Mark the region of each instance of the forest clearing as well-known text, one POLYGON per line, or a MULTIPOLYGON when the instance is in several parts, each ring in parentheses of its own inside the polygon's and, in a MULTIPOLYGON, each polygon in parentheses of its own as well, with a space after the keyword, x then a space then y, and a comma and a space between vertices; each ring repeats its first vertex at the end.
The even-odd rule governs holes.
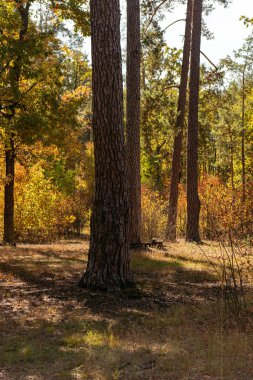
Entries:
MULTIPOLYGON (((197 245, 181 241, 169 245, 164 252, 153 249, 148 251, 132 252, 132 269, 137 286, 115 294, 85 291, 76 286, 81 271, 87 260, 88 243, 75 241, 44 245, 22 245, 15 249, 9 248, 1 248, 0 270, 0 308, 1 312, 0 327, 1 332, 0 357, 0 378, 8 380, 41 379, 154 379, 158 380, 195 379, 228 379, 247 380, 253 378, 253 335, 251 313, 242 329, 236 322, 233 316, 226 313, 222 316, 219 308, 223 307, 222 297, 218 298, 219 279, 210 262, 220 252, 218 243, 203 246, 204 254, 197 245)), ((249 281, 245 296, 253 307, 252 282, 249 281)))

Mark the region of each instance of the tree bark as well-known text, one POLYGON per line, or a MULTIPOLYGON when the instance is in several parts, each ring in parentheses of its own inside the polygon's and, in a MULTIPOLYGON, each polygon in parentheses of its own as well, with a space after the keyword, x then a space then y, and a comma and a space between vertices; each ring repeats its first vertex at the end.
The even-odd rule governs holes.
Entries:
POLYGON ((242 123, 241 142, 241 153, 242 173, 242 203, 244 209, 246 197, 246 175, 245 156, 245 78, 246 64, 245 64, 243 72, 242 83, 242 123))
POLYGON ((189 97, 188 135, 187 154, 187 216, 186 239, 188 241, 200 242, 199 227, 200 201, 198 194, 198 109, 199 95, 200 73, 200 55, 201 35, 202 13, 202 4, 203 0, 194 0, 193 7, 193 19, 192 38, 191 57, 190 74, 189 97))
POLYGON ((4 228, 3 245, 15 245, 14 219, 14 180, 15 174, 14 169, 15 165, 15 156, 14 139, 10 138, 9 143, 5 148, 5 161, 6 175, 4 197, 4 228))
POLYGON ((93 211, 91 221, 91 234, 87 268, 79 283, 79 286, 102 290, 114 290, 126 285, 129 279, 129 233, 128 229, 129 215, 126 170, 126 150, 124 138, 123 115, 123 89, 120 38, 120 9, 119 0, 105 0, 101 1, 91 0, 92 63, 93 77, 92 81, 93 93, 93 120, 95 167, 95 189, 93 211))
POLYGON ((127 146, 127 166, 128 174, 129 196, 129 228, 130 244, 135 246, 141 244, 141 187, 140 164, 140 86, 141 78, 140 74, 141 60, 140 27, 140 0, 127 0, 127 75, 126 79, 127 91, 127 118, 126 128, 127 146))
POLYGON ((176 231, 177 217, 178 201, 179 189, 178 187, 180 179, 181 165, 181 159, 183 135, 185 112, 187 96, 187 88, 189 69, 190 52, 191 46, 192 24, 192 0, 188 0, 187 9, 185 31, 185 37, 183 51, 183 59, 182 64, 180 85, 177 112, 177 118, 175 128, 176 134, 174 141, 172 164, 172 170, 170 187, 169 200, 168 216, 166 232, 166 238, 171 241, 176 241, 176 231))

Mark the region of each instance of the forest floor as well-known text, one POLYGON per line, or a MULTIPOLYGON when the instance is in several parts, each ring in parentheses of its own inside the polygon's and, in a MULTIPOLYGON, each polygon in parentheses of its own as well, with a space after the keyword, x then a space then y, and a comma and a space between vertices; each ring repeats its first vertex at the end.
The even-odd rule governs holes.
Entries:
MULTIPOLYGON (((132 269, 137 287, 117 294, 91 292, 77 287, 77 283, 86 265, 88 242, 71 241, 45 245, 21 245, 16 248, 0 248, 0 379, 9 380, 70 380, 75 379, 98 380, 135 380, 139 379, 146 380, 216 380, 220 379, 249 380, 253 379, 253 332, 250 313, 244 331, 231 319, 225 328, 220 320, 228 317, 220 311, 218 299, 218 277, 209 260, 217 254, 217 245, 205 245, 200 249, 197 245, 180 242, 168 245, 165 251, 154 251, 132 252, 132 269)), ((251 299, 252 291, 249 285, 246 296, 251 299)))

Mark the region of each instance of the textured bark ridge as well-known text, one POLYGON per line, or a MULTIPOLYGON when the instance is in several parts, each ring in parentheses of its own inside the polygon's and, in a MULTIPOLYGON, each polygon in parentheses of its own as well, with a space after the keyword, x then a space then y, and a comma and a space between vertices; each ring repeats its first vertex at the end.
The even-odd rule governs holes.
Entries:
POLYGON ((187 88, 189 69, 191 43, 192 29, 192 10, 193 0, 188 0, 187 7, 185 34, 183 53, 183 59, 182 64, 180 85, 178 102, 176 126, 175 127, 176 134, 174 141, 172 164, 172 169, 169 199, 168 218, 166 232, 166 238, 171 241, 176 241, 176 236, 177 210, 178 206, 178 194, 179 190, 178 187, 180 179, 181 165, 181 159, 183 135, 185 112, 187 96, 187 88))
POLYGON ((141 187, 140 164, 140 80, 141 51, 140 38, 140 0, 127 0, 127 86, 127 124, 126 128, 127 144, 127 162, 129 189, 129 204, 130 208, 129 221, 130 244, 135 245, 141 243, 141 187))
POLYGON ((6 145, 5 150, 5 159, 6 175, 6 179, 4 197, 4 230, 3 243, 7 245, 15 245, 14 221, 14 179, 15 171, 14 173, 15 167, 15 155, 14 140, 11 138, 8 145, 6 145))
POLYGON ((199 227, 200 200, 198 194, 198 109, 199 93, 200 71, 200 56, 201 34, 202 12, 202 0, 194 0, 193 11, 192 47, 191 52, 190 79, 189 109, 188 128, 187 162, 187 215, 186 238, 187 241, 191 241, 200 242, 199 227))
POLYGON ((128 229, 129 215, 126 170, 126 151, 124 138, 123 115, 123 94, 120 37, 120 11, 119 0, 105 0, 101 1, 91 0, 92 55, 93 83, 93 118, 95 165, 95 188, 93 210, 91 221, 91 235, 87 269, 80 281, 79 286, 103 290, 112 290, 127 285, 129 278, 129 233, 128 229))

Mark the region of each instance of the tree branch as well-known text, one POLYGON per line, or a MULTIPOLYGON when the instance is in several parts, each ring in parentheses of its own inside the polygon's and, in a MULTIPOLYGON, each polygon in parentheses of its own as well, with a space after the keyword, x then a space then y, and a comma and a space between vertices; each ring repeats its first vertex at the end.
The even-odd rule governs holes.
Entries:
POLYGON ((206 54, 201 51, 200 52, 206 59, 216 70, 217 71, 218 71, 218 67, 206 56, 206 54))
POLYGON ((13 59, 15 56, 15 54, 14 54, 9 61, 0 71, 0 75, 2 75, 3 72, 9 67, 10 63, 13 59))
POLYGON ((21 96, 26 95, 28 93, 35 87, 40 83, 44 81, 46 78, 43 78, 37 82, 33 83, 25 92, 21 93, 21 96))
POLYGON ((164 29, 161 31, 164 32, 170 27, 179 22, 183 22, 182 21, 186 22, 186 19, 179 19, 170 24, 164 29))
POLYGON ((171 85, 163 88, 163 90, 166 90, 175 88, 180 89, 180 85, 174 84, 176 85, 171 85))
POLYGON ((156 8, 154 10, 148 22, 148 24, 146 28, 145 27, 145 31, 146 33, 148 29, 152 23, 153 20, 156 14, 161 7, 163 5, 168 1, 166 0, 162 0, 160 4, 158 4, 156 8))

